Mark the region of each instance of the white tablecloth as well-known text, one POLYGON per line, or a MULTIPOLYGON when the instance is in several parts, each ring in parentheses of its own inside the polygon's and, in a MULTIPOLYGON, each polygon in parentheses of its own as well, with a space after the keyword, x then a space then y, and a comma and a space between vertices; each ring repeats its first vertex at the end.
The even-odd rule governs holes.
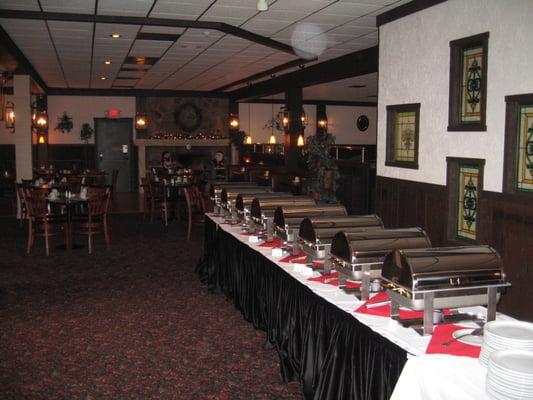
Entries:
POLYGON ((485 384, 486 368, 481 365, 478 360, 470 357, 461 357, 446 355, 435 354, 433 355, 424 355, 408 359, 394 390, 391 400, 479 400, 488 398, 485 392, 485 384))
MULTIPOLYGON (((400 347, 407 351, 409 359, 402 373, 393 395, 393 399, 426 400, 448 399, 452 400, 467 399, 485 399, 485 378, 486 370, 475 358, 440 355, 424 355, 432 336, 421 336, 412 329, 403 327, 396 321, 389 318, 353 313, 363 302, 358 300, 354 295, 349 295, 335 286, 307 280, 311 276, 319 276, 320 274, 301 265, 279 262, 280 258, 273 257, 271 248, 258 246, 262 243, 249 243, 249 236, 241 234, 240 227, 224 224, 222 218, 210 216, 219 227, 250 247, 261 253, 297 280, 321 297, 344 311, 400 347)), ((469 307, 459 309, 459 311, 482 315, 486 315, 486 307, 469 307)), ((474 322, 465 322, 460 325, 478 327, 474 322)), ((498 312, 497 319, 512 319, 498 312)))

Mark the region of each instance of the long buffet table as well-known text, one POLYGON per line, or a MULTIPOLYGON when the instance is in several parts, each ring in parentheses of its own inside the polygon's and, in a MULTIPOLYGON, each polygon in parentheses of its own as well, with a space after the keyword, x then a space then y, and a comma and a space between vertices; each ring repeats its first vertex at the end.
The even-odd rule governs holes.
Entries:
MULTIPOLYGON (((279 353, 282 377, 286 381, 298 380, 302 383, 305 399, 390 399, 405 365, 410 360, 393 398, 400 399, 411 393, 424 391, 415 386, 418 366, 418 362, 411 361, 412 357, 424 354, 431 336, 421 336, 412 329, 404 328, 394 320, 377 316, 353 313, 362 303, 355 296, 347 294, 335 286, 308 280, 309 275, 293 264, 281 262, 272 256, 272 249, 248 243, 248 236, 241 234, 239 227, 224 224, 222 218, 207 215, 205 224, 204 255, 197 267, 201 279, 212 289, 223 293, 234 302, 235 306, 254 327, 267 332, 268 341, 279 353)), ((478 383, 467 392, 454 398, 484 398, 484 382, 478 383)), ((475 359, 468 359, 467 364, 476 363, 472 375, 479 381, 479 376, 484 377, 483 369, 475 359)), ((486 310, 482 306, 460 310, 481 314, 486 310)), ((426 369, 428 374, 438 374, 439 364, 432 363, 433 369, 426 369)), ((440 356, 452 359, 447 365, 467 357, 440 356)), ((456 373, 452 367, 449 374, 456 373)))

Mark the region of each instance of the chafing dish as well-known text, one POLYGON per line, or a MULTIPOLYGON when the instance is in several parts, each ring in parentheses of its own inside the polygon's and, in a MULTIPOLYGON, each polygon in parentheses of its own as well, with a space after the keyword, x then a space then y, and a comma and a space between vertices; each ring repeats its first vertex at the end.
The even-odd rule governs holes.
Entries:
POLYGON ((301 221, 298 233, 298 241, 299 245, 307 256, 309 264, 314 260, 324 260, 324 272, 329 273, 331 269, 330 266, 330 257, 329 257, 332 239, 341 229, 346 232, 359 232, 367 230, 382 229, 383 225, 381 219, 376 215, 359 215, 357 216, 336 217, 322 218, 305 218, 301 221))
POLYGON ((261 193, 272 193, 272 188, 267 186, 255 186, 257 187, 239 188, 222 188, 220 195, 220 202, 222 207, 227 208, 228 201, 235 201, 235 200, 239 194, 246 194, 253 195, 261 193))
POLYGON ((244 189, 257 188, 260 186, 256 183, 238 182, 211 182, 213 183, 208 183, 206 189, 208 194, 214 205, 214 213, 219 216, 220 212, 221 198, 222 189, 227 187, 235 190, 240 189, 244 189))
POLYGON ((334 267, 339 273, 341 284, 347 279, 351 280, 362 281, 360 293, 361 299, 365 300, 369 299, 370 280, 380 278, 383 261, 388 253, 395 249, 426 248, 431 246, 431 242, 424 231, 420 228, 406 228, 402 229, 385 229, 360 232, 350 232, 340 231, 333 238, 331 246, 331 260, 334 267))
POLYGON ((391 315, 397 318, 399 314, 399 305, 414 310, 424 310, 423 334, 431 334, 433 330, 433 309, 452 308, 483 305, 487 307, 487 313, 486 322, 495 319, 496 305, 503 290, 510 285, 506 280, 506 276, 501 258, 495 250, 488 246, 465 246, 463 247, 452 247, 417 249, 407 249, 397 250, 387 255, 384 261, 381 274, 387 288, 387 292, 391 300, 391 315))
POLYGON ((303 207, 307 207, 316 205, 316 202, 312 198, 305 196, 293 196, 289 198, 285 197, 264 198, 266 199, 254 198, 251 205, 250 218, 250 229, 253 230, 254 226, 262 228, 267 234, 267 240, 272 238, 274 229, 273 218, 275 209, 280 206, 303 207))
POLYGON ((235 199, 235 207, 237 211, 239 219, 242 220, 248 221, 250 213, 251 205, 254 198, 266 199, 273 198, 291 198, 295 196, 291 193, 287 192, 265 192, 263 193, 239 193, 235 199))
MULTIPOLYGON (((274 214, 274 230, 276 235, 282 240, 284 245, 292 248, 293 254, 297 254, 299 251, 297 243, 298 231, 301 221, 305 218, 336 217, 347 217, 347 212, 344 206, 336 204, 331 205, 299 206, 298 207, 290 206, 280 206, 275 209, 274 214)), ((328 218, 328 221, 332 220, 328 218)))

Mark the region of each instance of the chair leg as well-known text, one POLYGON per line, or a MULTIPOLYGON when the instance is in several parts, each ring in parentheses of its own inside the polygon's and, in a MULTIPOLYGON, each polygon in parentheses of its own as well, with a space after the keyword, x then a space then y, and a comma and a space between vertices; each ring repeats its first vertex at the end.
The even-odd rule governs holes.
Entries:
POLYGON ((30 254, 33 243, 33 227, 31 221, 31 219, 28 225, 28 235, 27 250, 27 254, 30 254))
POLYGON ((48 258, 49 254, 49 227, 47 223, 44 223, 44 227, 45 245, 45 249, 46 255, 48 258))
POLYGON ((150 223, 153 223, 153 217, 155 209, 155 201, 153 197, 151 201, 150 216, 150 223))
POLYGON ((164 203, 163 214, 164 212, 164 220, 165 226, 168 226, 168 207, 167 203, 164 203))
POLYGON ((187 239, 189 242, 191 238, 192 228, 192 212, 193 211, 189 210, 188 215, 188 230, 187 239))
POLYGON ((107 218, 105 216, 103 220, 104 235, 107 248, 108 251, 110 248, 110 240, 109 235, 107 222, 107 218))
POLYGON ((90 230, 89 228, 88 241, 88 253, 91 254, 92 254, 92 235, 90 230))

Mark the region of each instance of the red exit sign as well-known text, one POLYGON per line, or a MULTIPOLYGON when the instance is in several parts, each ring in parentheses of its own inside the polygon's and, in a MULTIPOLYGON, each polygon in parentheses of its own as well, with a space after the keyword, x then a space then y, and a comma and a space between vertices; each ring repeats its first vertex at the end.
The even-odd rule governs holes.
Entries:
POLYGON ((119 118, 121 114, 121 110, 113 108, 111 108, 105 111, 106 118, 119 118))

